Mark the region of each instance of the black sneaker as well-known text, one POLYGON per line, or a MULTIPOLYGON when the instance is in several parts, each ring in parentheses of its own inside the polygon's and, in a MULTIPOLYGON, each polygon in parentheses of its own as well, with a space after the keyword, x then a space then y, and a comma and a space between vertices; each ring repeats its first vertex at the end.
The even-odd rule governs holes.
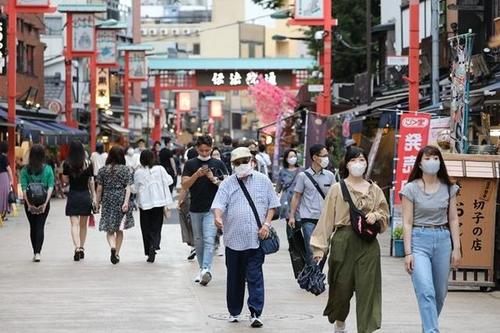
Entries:
POLYGON ((74 261, 80 261, 80 254, 78 250, 79 249, 75 250, 74 255, 74 261))
POLYGON ((259 328, 263 326, 263 322, 260 318, 255 315, 252 315, 250 321, 251 319, 251 327, 255 328, 259 328))
POLYGON ((119 258, 116 254, 116 250, 115 248, 111 248, 111 254, 110 259, 111 263, 115 265, 116 264, 119 262, 119 258))
POLYGON ((193 248, 187 258, 187 260, 193 260, 196 256, 196 252, 195 248, 193 248))

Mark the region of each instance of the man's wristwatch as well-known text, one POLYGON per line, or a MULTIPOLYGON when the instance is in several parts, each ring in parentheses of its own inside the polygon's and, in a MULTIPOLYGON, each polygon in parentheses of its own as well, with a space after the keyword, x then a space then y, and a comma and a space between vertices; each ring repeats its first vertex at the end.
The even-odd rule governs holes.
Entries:
POLYGON ((268 222, 266 222, 263 224, 269 228, 271 227, 271 224, 268 222))

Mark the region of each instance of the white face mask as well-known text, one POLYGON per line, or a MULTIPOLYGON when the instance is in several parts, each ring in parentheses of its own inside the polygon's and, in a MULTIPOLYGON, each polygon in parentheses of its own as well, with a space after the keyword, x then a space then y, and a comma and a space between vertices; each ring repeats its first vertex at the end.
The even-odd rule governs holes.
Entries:
POLYGON ((251 173, 252 169, 252 167, 250 163, 246 163, 248 164, 241 164, 235 167, 234 166, 234 171, 238 178, 241 178, 247 176, 251 173))
POLYGON ((327 167, 328 167, 329 163, 329 157, 325 156, 326 157, 321 157, 320 164, 320 165, 323 169, 327 167))
POLYGON ((204 157, 203 157, 199 155, 198 154, 198 159, 201 161, 205 162, 209 160, 210 160, 211 157, 210 156, 204 157))
POLYGON ((434 175, 437 174, 440 168, 440 160, 436 159, 431 159, 429 160, 422 160, 421 163, 421 168, 423 172, 430 175, 434 175))
POLYGON ((134 150, 131 148, 130 147, 127 151, 128 156, 132 157, 134 154, 134 150))
POLYGON ((291 157, 287 159, 287 163, 291 166, 295 166, 297 162, 297 157, 291 157))
POLYGON ((362 162, 352 162, 354 163, 350 163, 348 167, 350 175, 356 177, 362 177, 365 172, 367 167, 366 163, 362 162))

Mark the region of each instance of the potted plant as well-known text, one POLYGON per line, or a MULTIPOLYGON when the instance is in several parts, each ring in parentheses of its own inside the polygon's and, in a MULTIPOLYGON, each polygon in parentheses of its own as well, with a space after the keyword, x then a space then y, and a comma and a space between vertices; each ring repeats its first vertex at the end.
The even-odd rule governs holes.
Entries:
POLYGON ((394 243, 394 256, 399 257, 404 257, 404 251, 403 230, 403 225, 399 225, 394 228, 392 232, 392 236, 394 243))

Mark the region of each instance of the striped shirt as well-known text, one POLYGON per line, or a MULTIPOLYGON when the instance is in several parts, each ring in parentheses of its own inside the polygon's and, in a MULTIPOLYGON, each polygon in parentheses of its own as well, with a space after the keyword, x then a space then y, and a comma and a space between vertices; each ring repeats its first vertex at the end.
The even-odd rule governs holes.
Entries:
MULTIPOLYGON (((259 248, 260 244, 258 233, 259 229, 251 208, 237 180, 236 175, 232 175, 221 183, 211 207, 213 209, 219 209, 223 211, 224 239, 225 246, 233 250, 240 251, 259 248)), ((262 223, 264 224, 268 209, 280 207, 280 203, 272 184, 267 176, 252 170, 252 173, 243 181, 250 195, 253 200, 262 223)))

